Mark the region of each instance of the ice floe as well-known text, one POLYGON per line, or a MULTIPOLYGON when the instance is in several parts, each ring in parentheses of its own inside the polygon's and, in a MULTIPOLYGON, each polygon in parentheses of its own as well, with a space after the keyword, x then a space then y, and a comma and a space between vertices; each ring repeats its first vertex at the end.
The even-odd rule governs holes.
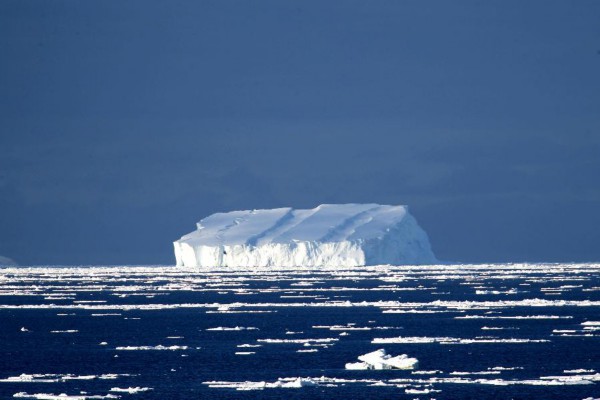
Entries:
POLYGON ((92 380, 96 379, 105 380, 111 380, 116 379, 122 376, 131 376, 127 374, 111 374, 89 375, 58 374, 26 374, 24 373, 20 375, 0 379, 0 382, 7 383, 42 383, 63 382, 75 380, 92 380))
POLYGON ((417 389, 406 388, 405 391, 406 394, 423 394, 438 393, 442 391, 429 388, 417 389))
POLYGON ((21 398, 41 400, 85 400, 108 399, 118 399, 120 396, 110 394, 104 395, 93 395, 85 394, 73 395, 69 395, 65 393, 58 394, 40 393, 36 393, 30 394, 26 392, 18 392, 13 395, 14 398, 21 398))
POLYGON ((114 387, 109 390, 111 392, 123 393, 134 394, 149 391, 154 389, 147 387, 132 387, 124 388, 114 387))
POLYGON ((317 382, 310 378, 303 378, 297 377, 295 378, 280 378, 274 382, 264 382, 266 381, 254 382, 250 381, 240 382, 214 381, 202 382, 212 388, 227 388, 239 390, 258 390, 282 388, 285 389, 294 389, 306 387, 317 386, 317 382))
POLYGON ((296 339, 285 339, 269 338, 267 339, 258 339, 257 342, 276 344, 290 344, 288 343, 297 344, 302 344, 306 345, 307 344, 311 345, 318 344, 331 344, 340 340, 337 338, 318 338, 296 339))
POLYGON ((355 363, 347 363, 345 366, 346 369, 356 370, 377 369, 375 370, 388 369, 415 369, 418 365, 418 361, 416 358, 412 358, 404 354, 393 357, 387 353, 385 349, 381 349, 359 356, 358 359, 361 362, 355 363))
POLYGON ((502 343, 509 344, 516 343, 514 344, 525 343, 544 343, 550 341, 546 339, 513 338, 491 338, 487 337, 465 338, 443 337, 393 337, 391 338, 376 338, 372 339, 372 344, 420 344, 429 343, 452 344, 483 344, 502 343))
POLYGON ((187 350, 189 346, 181 346, 175 345, 169 346, 159 345, 154 346, 120 346, 116 347, 116 350, 125 351, 132 351, 147 350, 170 351, 187 350))
POLYGON ((234 331, 253 330, 259 330, 259 328, 255 327, 244 327, 237 326, 233 327, 221 327, 207 328, 206 331, 234 331))

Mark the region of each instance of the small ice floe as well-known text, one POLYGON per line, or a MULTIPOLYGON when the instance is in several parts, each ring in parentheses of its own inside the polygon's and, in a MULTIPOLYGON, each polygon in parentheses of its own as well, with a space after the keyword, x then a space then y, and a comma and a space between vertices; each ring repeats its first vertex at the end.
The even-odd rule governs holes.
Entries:
POLYGON ((517 330, 520 328, 516 327, 496 327, 484 326, 480 328, 482 329, 480 330, 517 330))
POLYGON ((259 328, 255 327, 244 327, 237 326, 233 327, 221 327, 207 328, 206 331, 234 331, 253 330, 259 330, 259 328))
POLYGON ((573 370, 565 370, 563 371, 564 373, 573 374, 593 373, 597 372, 596 371, 592 369, 575 369, 573 370))
POLYGON ((30 332, 28 331, 30 330, 25 327, 21 327, 20 331, 23 332, 30 332))
POLYGON ((85 304, 98 304, 105 303, 108 301, 104 300, 76 300, 72 303, 85 304))
POLYGON ((494 367, 488 368, 488 370, 493 371, 509 371, 518 370, 522 370, 525 368, 521 367, 509 367, 498 366, 494 367))
POLYGON ((313 282, 307 281, 297 281, 299 282, 291 283, 290 286, 313 286, 313 282))
POLYGON ((546 339, 541 339, 503 338, 492 338, 478 337, 473 339, 461 339, 456 342, 441 342, 441 344, 494 344, 498 343, 509 344, 540 343, 546 343, 551 341, 546 339))
POLYGON ((354 323, 349 323, 346 325, 313 325, 312 328, 315 329, 328 329, 332 331, 346 331, 350 330, 361 331, 367 331, 373 329, 370 327, 359 327, 354 323))
POLYGON ((154 389, 147 387, 134 387, 124 388, 114 387, 109 390, 111 392, 125 393, 132 394, 149 391, 154 389))
POLYGON ((209 310, 205 312, 208 314, 216 313, 217 314, 248 314, 271 313, 275 313, 278 311, 276 310, 227 310, 223 311, 213 310, 209 310))
POLYGON ((176 346, 178 345, 168 346, 159 345, 155 346, 120 346, 116 347, 116 350, 126 351, 147 350, 168 350, 172 351, 183 350, 187 350, 189 346, 176 346))
POLYGON ((581 323, 582 326, 585 331, 595 331, 600 330, 600 321, 588 321, 581 323))
POLYGON ((112 374, 92 375, 83 375, 61 374, 20 374, 22 375, 0 379, 0 382, 8 383, 12 382, 27 383, 45 383, 64 382, 74 380, 89 380, 100 379, 104 380, 109 379, 116 379, 121 376, 129 376, 127 375, 112 374))
POLYGON ((103 346, 108 345, 108 343, 104 341, 102 342, 100 342, 99 345, 103 346))
POLYGON ((478 371, 474 372, 464 371, 454 371, 449 373, 449 375, 457 376, 476 375, 496 375, 501 373, 501 371, 495 370, 489 370, 485 371, 478 371))
POLYGON ((120 313, 92 313, 91 316, 93 317, 97 317, 114 316, 122 316, 122 314, 120 313))
POLYGON ((591 330, 600 329, 600 321, 587 321, 580 324, 585 327, 583 328, 585 329, 589 329, 591 330))
POLYGON ((424 394, 437 393, 441 392, 441 390, 437 390, 430 388, 424 388, 420 389, 412 388, 408 388, 404 390, 406 394, 424 394))
POLYGON ((592 384, 595 382, 600 382, 600 373, 596 373, 594 374, 580 374, 560 376, 544 376, 540 377, 540 381, 552 382, 556 382, 564 384, 592 384))
POLYGON ((472 315, 467 315, 463 316, 458 316, 453 318, 458 319, 494 319, 517 320, 528 320, 534 319, 538 320, 543 319, 572 319, 572 316, 567 316, 545 315, 538 315, 516 316, 494 316, 472 315))
POLYGON ((76 298, 71 296, 52 295, 49 295, 44 297, 44 300, 50 300, 54 301, 59 300, 73 300, 76 298))
POLYGON ((353 363, 347 363, 345 366, 346 369, 357 370, 364 370, 373 369, 377 370, 388 369, 402 369, 407 370, 416 368, 418 365, 418 359, 409 357, 405 354, 400 355, 393 357, 386 352, 385 349, 380 349, 375 351, 358 357, 361 362, 353 363))
POLYGON ((22 383, 29 382, 38 382, 36 383, 42 382, 46 383, 55 382, 59 382, 61 377, 60 375, 52 374, 22 374, 18 376, 7 377, 7 378, 0 379, 0 382, 8 383, 13 382, 18 382, 22 383))
POLYGON ((80 331, 76 330, 54 330, 49 332, 53 333, 77 333, 80 331))
POLYGON ((286 389, 309 387, 318 386, 318 382, 310 378, 303 378, 300 377, 296 378, 280 378, 274 382, 264 382, 266 381, 254 382, 249 381, 243 382, 211 381, 202 383, 205 384, 212 388, 227 388, 239 390, 260 390, 278 388, 288 388, 286 389))
POLYGON ((475 294, 480 295, 484 295, 491 294, 495 295, 506 294, 515 294, 519 293, 519 291, 515 289, 512 289, 503 291, 497 290, 476 290, 475 294))
POLYGON ((256 352, 235 352, 235 355, 252 355, 256 354, 256 352))
POLYGON ((323 338, 291 339, 273 339, 269 338, 267 339, 258 339, 257 342, 276 344, 297 344, 310 345, 314 346, 320 344, 328 344, 330 345, 340 340, 337 338, 323 338))
POLYGON ((404 314, 424 314, 445 313, 449 311, 445 310, 441 310, 419 309, 386 309, 381 312, 383 313, 404 314))
POLYGON ((376 387, 395 387, 396 385, 389 384, 382 381, 377 381, 375 382, 370 384, 367 386, 376 387))
POLYGON ((422 344, 426 343, 447 342, 457 340, 456 338, 444 337, 393 337, 391 338, 376 338, 372 339, 371 343, 376 344, 422 344))
POLYGON ((302 353, 309 353, 318 352, 318 349, 313 348, 311 349, 300 349, 295 352, 302 353))
POLYGON ((424 344, 428 343, 451 344, 490 344, 499 343, 510 344, 533 343, 542 343, 549 342, 549 340, 543 339, 502 338, 486 337, 478 337, 470 339, 447 337, 394 337, 390 338, 374 338, 370 343, 377 344, 424 344))
POLYGON ((349 323, 346 325, 313 325, 312 328, 317 329, 328 329, 332 331, 360 331, 381 330, 398 329, 402 329, 401 327, 381 326, 364 327, 358 326, 354 323, 349 323))
POLYGON ((68 395, 65 393, 58 394, 38 393, 31 394, 24 392, 20 392, 13 395, 14 398, 21 398, 43 400, 84 400, 107 399, 118 399, 119 396, 110 394, 104 395, 92 395, 86 394, 72 395, 68 395))
POLYGON ((583 330, 586 333, 590 333, 592 331, 600 331, 600 326, 585 326, 584 325, 583 330))

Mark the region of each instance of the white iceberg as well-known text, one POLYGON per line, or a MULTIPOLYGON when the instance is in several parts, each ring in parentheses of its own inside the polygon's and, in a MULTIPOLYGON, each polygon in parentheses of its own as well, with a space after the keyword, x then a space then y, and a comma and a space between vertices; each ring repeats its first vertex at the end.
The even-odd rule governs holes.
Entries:
POLYGON ((347 363, 345 366, 346 369, 357 370, 376 369, 374 370, 393 369, 399 369, 408 370, 418 367, 418 359, 409 357, 405 354, 400 355, 393 357, 386 352, 385 349, 380 349, 373 352, 368 353, 358 357, 361 362, 353 363, 347 363))
POLYGON ((395 206, 371 204, 347 204, 335 205, 325 204, 312 209, 301 210, 289 208, 237 211, 213 214, 197 223, 197 229, 173 243, 177 266, 194 267, 226 267, 230 268, 261 267, 348 267, 387 264, 400 265, 437 263, 427 235, 405 206, 395 206))

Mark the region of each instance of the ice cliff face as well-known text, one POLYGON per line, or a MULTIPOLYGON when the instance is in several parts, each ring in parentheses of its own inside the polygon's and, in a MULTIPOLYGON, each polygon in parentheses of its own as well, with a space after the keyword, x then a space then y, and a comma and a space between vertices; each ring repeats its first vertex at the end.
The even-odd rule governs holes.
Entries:
POLYGON ((406 206, 395 206, 371 204, 348 204, 334 205, 324 204, 313 209, 301 210, 289 208, 237 211, 213 214, 197 223, 197 230, 186 235, 174 242, 175 255, 178 266, 195 267, 316 267, 320 266, 335 267, 346 267, 383 264, 424 264, 436 262, 427 235, 408 211, 406 206))

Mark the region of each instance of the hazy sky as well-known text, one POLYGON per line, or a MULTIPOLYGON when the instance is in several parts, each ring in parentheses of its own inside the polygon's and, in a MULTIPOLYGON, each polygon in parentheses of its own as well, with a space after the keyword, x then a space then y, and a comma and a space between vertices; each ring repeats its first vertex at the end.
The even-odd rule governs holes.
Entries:
POLYGON ((429 236, 438 258, 455 261, 600 261, 600 1, 326 1, 128 1, 37 1, 5 0, 0 3, 0 253, 24 264, 110 264, 173 263, 172 241, 194 229, 194 222, 216 211, 282 206, 313 207, 321 203, 370 202, 408 205, 429 236))

